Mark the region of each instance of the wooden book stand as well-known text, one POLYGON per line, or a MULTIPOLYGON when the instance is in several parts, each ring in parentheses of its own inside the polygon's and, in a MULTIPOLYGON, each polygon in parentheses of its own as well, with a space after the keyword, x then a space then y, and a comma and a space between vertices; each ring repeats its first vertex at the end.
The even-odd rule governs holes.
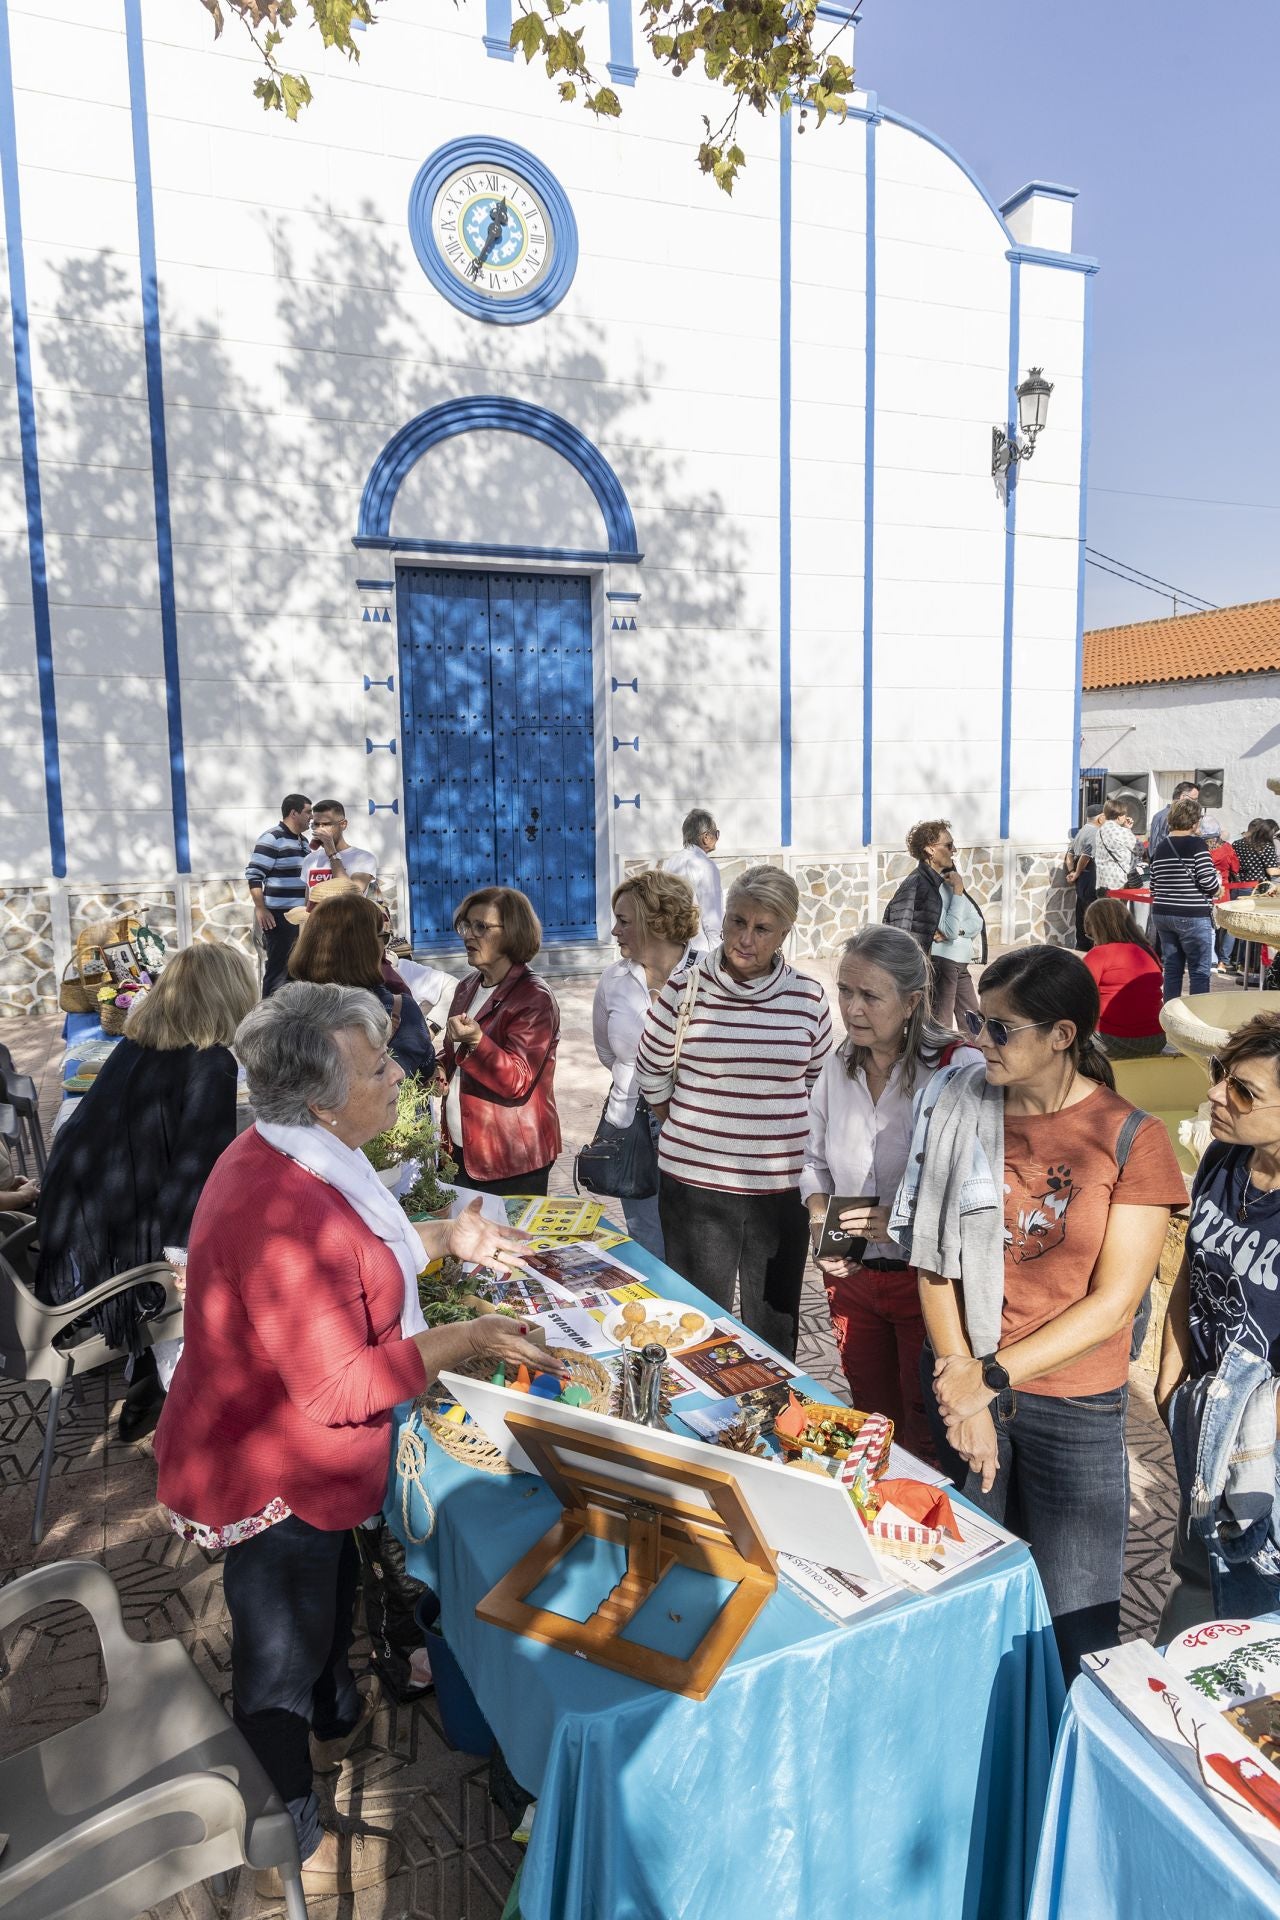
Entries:
POLYGON ((573 1434, 532 1414, 512 1412, 507 1421, 519 1444, 566 1509, 555 1525, 477 1605, 478 1618, 696 1700, 705 1698, 777 1585, 775 1558, 733 1476, 715 1467, 677 1461, 644 1447, 642 1426, 617 1439, 573 1434), (620 1638, 621 1633, 669 1569, 676 1562, 736 1585, 689 1658, 680 1658, 620 1638), (581 1623, 528 1603, 527 1597, 584 1536, 590 1535, 627 1547, 626 1574, 589 1619, 581 1623))

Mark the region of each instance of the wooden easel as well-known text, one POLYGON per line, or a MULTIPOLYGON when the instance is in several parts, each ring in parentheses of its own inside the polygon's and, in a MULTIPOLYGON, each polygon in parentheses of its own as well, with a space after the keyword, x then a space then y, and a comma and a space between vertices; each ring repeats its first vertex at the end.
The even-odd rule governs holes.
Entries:
POLYGON ((642 1445, 643 1427, 617 1439, 573 1434, 532 1414, 512 1412, 507 1421, 521 1447, 566 1509, 555 1525, 480 1602, 475 1612, 482 1620, 544 1642, 649 1683, 697 1699, 704 1699, 776 1588, 776 1562, 733 1476, 715 1467, 675 1461, 642 1445), (735 1584, 733 1591, 688 1659, 665 1654, 619 1637, 667 1571, 676 1562, 735 1584), (609 1540, 628 1549, 625 1576, 584 1623, 529 1604, 526 1598, 585 1535, 609 1540), (688 1490, 688 1499, 653 1486, 650 1475, 688 1490))

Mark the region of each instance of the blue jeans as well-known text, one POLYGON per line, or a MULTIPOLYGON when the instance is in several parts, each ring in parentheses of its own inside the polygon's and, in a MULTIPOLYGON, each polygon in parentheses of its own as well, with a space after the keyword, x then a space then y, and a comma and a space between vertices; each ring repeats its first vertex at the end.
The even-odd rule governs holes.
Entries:
POLYGON ((990 1493, 982 1494, 980 1478, 950 1448, 932 1391, 933 1354, 926 1346, 924 1358, 930 1412, 944 1470, 948 1470, 967 1499, 1027 1541, 1049 1604, 1065 1679, 1070 1686, 1083 1655, 1116 1645, 1119 1639, 1120 1602, 1129 1506, 1128 1462, 1125 1439, 1128 1386, 1085 1397, 1063 1398, 1012 1390, 1000 1393, 992 1406, 998 1445, 998 1472, 990 1493))
MULTIPOLYGON (((659 1175, 659 1192, 643 1198, 622 1198, 621 1203, 623 1213, 631 1238, 661 1261, 664 1257, 664 1240, 659 1211, 660 1179, 659 1175)), ((651 1136, 656 1154, 660 1133, 660 1125, 650 1112, 649 1119, 651 1136)))
POLYGON ((1163 964, 1163 997, 1166 1002, 1182 994, 1184 967, 1190 978, 1189 992, 1193 995, 1210 991, 1210 977, 1214 959, 1214 929, 1211 917, 1191 915, 1176 916, 1156 915, 1154 921, 1160 940, 1160 954, 1163 964))
POLYGON ((351 1531, 322 1531, 293 1516, 226 1550, 224 1565, 224 1595, 232 1623, 231 1669, 234 1719, 293 1818, 304 1863, 323 1837, 309 1751, 309 1735, 330 1740, 353 1728, 361 1703, 348 1662, 359 1562, 351 1531))

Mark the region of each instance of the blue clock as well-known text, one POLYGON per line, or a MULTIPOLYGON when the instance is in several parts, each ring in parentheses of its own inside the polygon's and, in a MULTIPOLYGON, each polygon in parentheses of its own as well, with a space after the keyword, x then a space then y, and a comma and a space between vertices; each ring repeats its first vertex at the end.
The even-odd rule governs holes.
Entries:
POLYGON ((419 262, 438 292, 471 317, 498 324, 523 324, 550 312, 567 293, 577 266, 577 227, 567 198, 555 177, 532 155, 506 140, 479 136, 452 141, 428 158, 414 181, 409 200, 409 231, 419 262))

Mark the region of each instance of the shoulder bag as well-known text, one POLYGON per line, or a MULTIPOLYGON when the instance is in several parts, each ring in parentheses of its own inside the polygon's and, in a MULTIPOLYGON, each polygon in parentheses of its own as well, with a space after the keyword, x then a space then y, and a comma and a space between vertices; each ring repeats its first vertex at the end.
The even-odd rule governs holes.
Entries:
MULTIPOLYGON (((609 1197, 638 1199, 651 1197, 658 1192, 659 1176, 657 1153, 652 1136, 650 1110, 643 1096, 638 1094, 634 1116, 624 1128, 607 1121, 607 1102, 592 1141, 580 1149, 574 1160, 574 1188, 609 1197)), ((696 1001, 701 968, 695 963, 677 1018, 673 1052, 673 1078, 678 1067, 684 1036, 696 1001)))

